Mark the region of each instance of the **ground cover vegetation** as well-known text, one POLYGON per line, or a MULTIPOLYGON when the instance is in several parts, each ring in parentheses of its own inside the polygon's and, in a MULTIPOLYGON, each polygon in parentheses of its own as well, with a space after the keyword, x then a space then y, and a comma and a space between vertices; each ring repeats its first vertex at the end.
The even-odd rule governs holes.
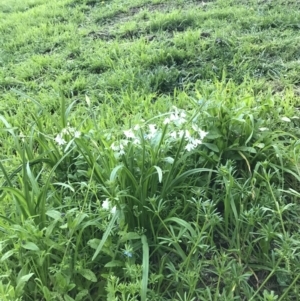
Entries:
POLYGON ((300 114, 299 110, 300 80, 300 5, 298 0, 217 0, 213 1, 121 0, 100 1, 96 0, 0 0, 0 142, 1 146, 0 179, 0 299, 4 301, 69 300, 140 300, 163 301, 300 300, 300 164, 300 114))

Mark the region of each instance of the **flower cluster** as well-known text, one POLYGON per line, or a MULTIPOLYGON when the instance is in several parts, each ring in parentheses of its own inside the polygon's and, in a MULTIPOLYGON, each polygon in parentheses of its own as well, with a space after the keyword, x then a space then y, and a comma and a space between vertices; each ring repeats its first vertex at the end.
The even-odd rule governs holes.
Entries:
POLYGON ((72 127, 68 124, 68 126, 62 130, 59 134, 58 133, 55 139, 54 139, 56 143, 60 146, 67 144, 66 137, 79 138, 81 134, 81 133, 74 128, 72 127))
MULTIPOLYGON (((194 149, 199 145, 200 145, 208 133, 199 128, 196 124, 192 124, 192 129, 188 130, 183 128, 187 122, 187 115, 185 111, 174 106, 173 109, 164 120, 162 123, 170 129, 166 137, 170 142, 174 142, 183 139, 188 143, 184 146, 186 151, 190 151, 194 149)), ((152 123, 143 126, 137 125, 132 128, 123 131, 125 138, 118 142, 114 142, 111 144, 111 148, 115 153, 116 157, 119 157, 125 154, 125 149, 129 142, 134 145, 137 146, 141 145, 142 138, 141 136, 142 132, 144 140, 150 140, 150 141, 156 137, 164 131, 158 127, 158 125, 152 123), (141 129, 145 132, 139 130, 141 129)))
POLYGON ((186 114, 184 110, 179 110, 177 107, 173 106, 173 110, 175 110, 169 114, 171 115, 165 119, 163 123, 166 124, 168 124, 172 123, 178 127, 179 126, 180 126, 187 122, 186 118, 186 114))

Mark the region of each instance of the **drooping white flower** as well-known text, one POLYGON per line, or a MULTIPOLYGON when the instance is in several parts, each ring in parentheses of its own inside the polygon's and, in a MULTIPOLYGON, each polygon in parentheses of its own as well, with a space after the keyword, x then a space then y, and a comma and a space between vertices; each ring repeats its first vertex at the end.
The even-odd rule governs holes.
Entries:
POLYGON ((74 138, 79 138, 81 136, 81 132, 79 131, 75 131, 74 134, 74 138))
POLYGON ((135 135, 132 129, 127 130, 123 131, 123 132, 126 137, 126 138, 130 139, 131 138, 135 138, 135 135))
POLYGON ((187 130, 185 130, 185 139, 188 140, 191 138, 191 135, 189 131, 187 130))
POLYGON ((68 128, 64 128, 61 130, 61 134, 68 134, 69 133, 69 129, 68 128))
POLYGON ((183 111, 181 111, 180 114, 180 118, 182 118, 182 119, 186 117, 186 113, 183 111))
POLYGON ((163 123, 164 125, 165 123, 165 125, 170 123, 171 121, 171 119, 167 117, 167 119, 166 117, 163 123))
POLYGON ((193 142, 192 143, 197 146, 201 144, 202 144, 202 140, 198 139, 193 139, 193 142))
POLYGON ((198 133, 200 137, 201 140, 205 138, 207 135, 209 133, 202 130, 199 130, 198 133))
POLYGON ((124 140, 121 140, 120 147, 122 145, 123 146, 127 146, 129 142, 130 141, 126 139, 122 139, 124 140))
POLYGON ((109 210, 110 208, 110 202, 108 198, 104 200, 102 204, 102 208, 105 210, 109 210))
POLYGON ((191 143, 188 143, 185 148, 187 151, 190 151, 194 149, 195 147, 195 145, 191 143))
POLYGON ((152 133, 156 133, 157 129, 156 130, 156 125, 154 124, 149 124, 148 126, 151 134, 152 133))
POLYGON ((134 130, 137 131, 141 128, 139 124, 137 124, 134 126, 134 130))
POLYGON ((69 126, 69 123, 67 127, 62 129, 61 134, 62 135, 70 135, 75 137, 73 138, 79 138, 81 134, 79 130, 78 132, 75 128, 69 126))
POLYGON ((114 141, 111 145, 111 149, 114 151, 119 151, 120 148, 117 144, 116 146, 114 141))
POLYGON ((203 140, 206 136, 208 133, 209 132, 206 132, 200 129, 196 124, 192 124, 192 128, 199 134, 201 140, 203 140))
POLYGON ((190 138, 189 141, 190 144, 194 145, 194 147, 196 147, 201 144, 202 144, 202 140, 193 138, 190 138))
POLYGON ((110 211, 110 213, 115 214, 117 209, 116 206, 111 207, 111 203, 107 197, 103 202, 102 204, 102 208, 107 211, 110 211))
POLYGON ((176 139, 177 135, 176 131, 174 131, 170 133, 170 136, 174 139, 176 139))
POLYGON ((179 111, 177 107, 173 106, 175 107, 173 107, 174 111, 170 116, 170 121, 175 122, 173 123, 177 126, 179 126, 185 123, 186 121, 185 116, 186 118, 186 113, 182 110, 179 111))
POLYGON ((169 119, 171 120, 169 121, 176 121, 178 118, 178 114, 174 113, 171 114, 169 119))
POLYGON ((110 211, 113 215, 114 214, 116 213, 116 206, 113 206, 110 211))
POLYGON ((148 125, 149 129, 149 134, 147 136, 148 139, 151 139, 155 137, 157 131, 156 126, 155 124, 150 124, 148 125))
POLYGON ((180 130, 179 132, 178 130, 178 134, 179 138, 182 138, 184 136, 185 132, 184 130, 180 130))
POLYGON ((124 146, 121 144, 120 143, 119 150, 119 155, 124 155, 125 153, 124 146))
POLYGON ((133 144, 138 145, 142 144, 141 143, 139 138, 135 138, 133 141, 133 144))
POLYGON ((66 145, 66 142, 63 138, 61 134, 58 134, 55 139, 55 142, 60 146, 64 145, 65 143, 66 145))

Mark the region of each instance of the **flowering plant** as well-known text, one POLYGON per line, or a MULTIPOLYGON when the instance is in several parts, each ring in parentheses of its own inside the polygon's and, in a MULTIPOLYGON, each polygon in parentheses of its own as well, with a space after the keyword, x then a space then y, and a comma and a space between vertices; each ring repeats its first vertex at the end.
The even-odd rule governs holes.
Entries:
POLYGON ((200 127, 199 122, 195 117, 189 116, 189 112, 174 106, 170 112, 161 115, 146 122, 145 121, 122 130, 118 138, 97 137, 92 133, 89 137, 93 142, 93 146, 100 140, 98 147, 99 154, 96 158, 89 150, 88 143, 84 143, 80 140, 76 141, 80 151, 84 157, 89 157, 90 166, 99 182, 103 199, 102 207, 111 212, 119 211, 119 224, 128 225, 130 231, 138 231, 142 234, 146 231, 152 231, 152 237, 156 237, 155 222, 158 217, 156 208, 159 202, 171 202, 171 198, 175 196, 177 192, 186 189, 198 179, 201 172, 210 172, 210 170, 195 165, 194 161, 189 159, 193 154, 199 152, 201 146, 204 142, 208 133, 200 127), (188 179, 189 183, 185 183, 185 188, 180 184, 188 179))

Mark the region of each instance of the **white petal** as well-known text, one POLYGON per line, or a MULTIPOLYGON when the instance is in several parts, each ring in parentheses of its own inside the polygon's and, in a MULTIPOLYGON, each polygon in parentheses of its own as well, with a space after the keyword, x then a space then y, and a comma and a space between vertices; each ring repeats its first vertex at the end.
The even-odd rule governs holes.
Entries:
POLYGON ((188 151, 190 151, 194 149, 194 145, 191 143, 190 143, 186 145, 185 149, 188 151))
POLYGON ((188 139, 191 137, 190 132, 187 130, 185 130, 185 138, 188 139))
POLYGON ((287 122, 291 122, 291 120, 287 117, 282 117, 281 120, 287 122))
POLYGON ((205 138, 207 136, 208 132, 207 132, 200 130, 198 132, 200 136, 200 138, 201 140, 205 138))
POLYGON ((127 139, 128 138, 135 138, 135 135, 133 131, 131 130, 133 129, 131 129, 127 130, 123 131, 123 132, 127 139))
POLYGON ((81 132, 79 131, 75 131, 74 134, 74 138, 79 138, 81 136, 81 132))
POLYGON ((148 127, 149 125, 149 129, 152 134, 156 132, 157 131, 156 126, 155 124, 149 124, 148 127))
POLYGON ((55 139, 55 140, 58 145, 62 145, 66 144, 66 141, 62 138, 61 134, 58 134, 55 139))
POLYGON ((119 146, 116 146, 115 143, 112 143, 111 148, 113 151, 118 151, 120 149, 119 146))
POLYGON ((104 200, 102 204, 102 208, 105 210, 109 210, 110 206, 110 203, 108 199, 107 199, 105 200, 104 200))
POLYGON ((176 131, 174 131, 170 133, 170 136, 174 139, 176 139, 177 135, 176 131))
POLYGON ((171 122, 170 118, 166 118, 163 123, 164 124, 169 124, 171 122))

